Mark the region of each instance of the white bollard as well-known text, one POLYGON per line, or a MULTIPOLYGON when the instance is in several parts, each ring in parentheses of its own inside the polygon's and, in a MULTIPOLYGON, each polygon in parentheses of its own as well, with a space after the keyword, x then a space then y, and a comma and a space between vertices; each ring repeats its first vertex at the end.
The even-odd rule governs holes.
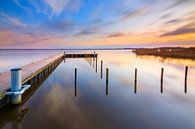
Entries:
MULTIPOLYGON (((16 92, 21 90, 22 86, 22 82, 21 71, 23 69, 19 68, 13 68, 15 69, 11 69, 11 92, 16 92)), ((18 95, 11 95, 11 104, 15 105, 16 104, 20 104, 22 101, 22 95, 20 94, 18 95)))

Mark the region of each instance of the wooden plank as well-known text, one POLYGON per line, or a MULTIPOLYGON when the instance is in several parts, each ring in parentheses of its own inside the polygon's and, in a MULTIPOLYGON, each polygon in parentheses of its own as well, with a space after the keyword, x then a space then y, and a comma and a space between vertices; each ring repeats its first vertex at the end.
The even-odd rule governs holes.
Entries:
POLYGON ((65 54, 66 58, 81 58, 94 57, 96 58, 97 56, 97 54, 65 54))
MULTIPOLYGON (((22 74, 23 82, 21 83, 25 83, 25 81, 26 81, 30 78, 34 76, 42 70, 46 68, 47 67, 56 60, 60 58, 63 58, 63 55, 61 54, 57 54, 59 55, 55 55, 38 61, 34 62, 30 64, 24 65, 22 68, 22 74)), ((10 71, 9 71, 2 73, 0 76, 0 94, 1 94, 10 88, 10 78, 11 74, 10 71)))

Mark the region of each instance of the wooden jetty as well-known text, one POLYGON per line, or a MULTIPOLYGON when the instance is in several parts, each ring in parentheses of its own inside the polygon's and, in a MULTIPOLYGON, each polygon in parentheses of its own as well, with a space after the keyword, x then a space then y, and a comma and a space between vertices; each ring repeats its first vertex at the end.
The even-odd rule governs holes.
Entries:
MULTIPOLYGON (((97 54, 67 54, 63 53, 65 54, 60 54, 49 57, 32 63, 31 64, 23 65, 25 66, 21 67, 22 71, 22 84, 31 84, 36 80, 42 76, 46 73, 47 73, 55 68, 66 58, 97 58, 97 54)), ((11 74, 10 70, 1 74, 0 75, 0 109, 4 103, 8 100, 8 98, 5 94, 5 92, 10 90, 11 74)))
POLYGON ((64 54, 65 56, 65 58, 97 58, 97 54, 64 54))

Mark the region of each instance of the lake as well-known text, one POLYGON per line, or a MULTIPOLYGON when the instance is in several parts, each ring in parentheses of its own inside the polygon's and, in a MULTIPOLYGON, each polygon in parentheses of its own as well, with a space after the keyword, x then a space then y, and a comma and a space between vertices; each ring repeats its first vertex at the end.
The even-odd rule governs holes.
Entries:
MULTIPOLYGON (((137 56, 129 50, 104 50, 100 51, 96 51, 98 54, 96 71, 96 61, 91 58, 91 66, 89 59, 79 58, 74 59, 68 58, 61 62, 57 68, 39 85, 37 89, 25 103, 16 107, 11 107, 0 111, 0 128, 5 129, 12 129, 16 128, 21 129, 36 129, 40 128, 49 129, 66 129, 64 128, 73 129, 195 129, 195 123, 195 60, 182 59, 164 58, 152 56, 137 56), (187 87, 189 89, 185 95, 184 91, 184 84, 185 66, 189 66, 187 87), (160 94, 160 82, 161 68, 164 67, 164 92, 160 94), (137 68, 137 94, 134 93, 135 68, 137 68), (106 85, 106 68, 109 68, 108 81, 108 85, 106 85), (75 86, 75 68, 77 68, 77 80, 75 86), (102 79, 101 77, 101 59, 103 62, 102 79)), ((0 52, 0 72, 4 72, 14 67, 20 67, 31 62, 45 58, 58 53, 63 53, 63 51, 8 51, 4 50, 0 52)), ((93 53, 93 51, 67 51, 67 53, 93 53)))

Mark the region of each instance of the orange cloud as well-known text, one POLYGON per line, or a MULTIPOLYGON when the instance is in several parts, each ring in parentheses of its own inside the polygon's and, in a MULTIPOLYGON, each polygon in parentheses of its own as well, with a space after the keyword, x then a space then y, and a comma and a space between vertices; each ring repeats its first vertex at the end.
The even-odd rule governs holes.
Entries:
POLYGON ((0 31, 0 46, 3 47, 15 47, 22 48, 20 47, 28 48, 26 47, 33 48, 56 48, 74 46, 81 46, 88 47, 99 46, 120 45, 124 45, 149 44, 153 43, 154 46, 159 44, 159 43, 167 45, 170 45, 167 43, 174 42, 178 42, 195 41, 195 33, 191 33, 179 35, 169 36, 162 36, 164 37, 158 36, 161 34, 159 33, 152 33, 132 34, 134 33, 125 34, 119 33, 115 35, 103 37, 90 37, 92 36, 87 37, 87 36, 83 37, 79 37, 75 38, 74 36, 61 36, 61 37, 53 35, 34 36, 29 34, 23 34, 17 33, 7 30, 4 30, 0 31))

